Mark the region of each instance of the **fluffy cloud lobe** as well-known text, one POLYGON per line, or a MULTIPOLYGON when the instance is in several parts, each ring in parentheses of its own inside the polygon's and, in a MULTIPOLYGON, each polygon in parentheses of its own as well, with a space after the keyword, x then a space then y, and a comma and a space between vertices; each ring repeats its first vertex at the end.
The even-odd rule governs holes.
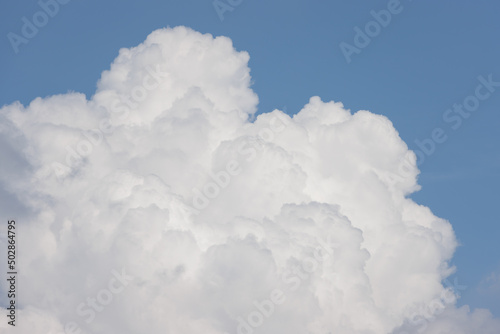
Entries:
MULTIPOLYGON (((210 334, 237 333, 499 333, 500 325, 488 311, 455 307, 457 290, 443 283, 454 271, 448 264, 457 245, 451 225, 407 197, 418 189, 416 159, 387 118, 363 110, 353 114, 340 103, 324 102, 317 96, 292 117, 280 110, 256 115, 258 99, 251 87, 248 53, 235 51, 229 38, 204 35, 184 27, 156 30, 140 46, 121 50, 109 70, 102 74, 95 95, 88 99, 78 92, 36 99, 27 107, 17 103, 2 107, 0 133, 7 163, 1 166, 3 209, 18 220, 19 264, 18 333, 206 333, 210 334)), ((1 284, 2 295, 9 289, 4 279, 1 284)), ((1 321, 2 333, 11 328, 1 321)))

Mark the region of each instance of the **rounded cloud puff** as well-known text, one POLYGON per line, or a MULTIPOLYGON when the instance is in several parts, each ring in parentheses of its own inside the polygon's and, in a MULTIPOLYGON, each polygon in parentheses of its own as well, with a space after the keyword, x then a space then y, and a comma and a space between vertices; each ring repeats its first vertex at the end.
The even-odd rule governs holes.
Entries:
MULTIPOLYGON (((154 31, 140 46, 121 50, 108 71, 103 72, 94 96, 72 93, 36 99, 27 107, 15 102, 0 109, 2 146, 10 161, 1 167, 0 179, 12 214, 18 219, 20 282, 18 332, 34 334, 61 333, 319 333, 492 333, 500 331, 500 325, 486 310, 457 309, 455 292, 442 284, 455 270, 448 265, 457 245, 451 225, 407 197, 418 189, 416 159, 387 118, 363 110, 353 114, 340 103, 324 102, 315 96, 292 117, 279 110, 254 116, 259 101, 251 87, 248 53, 235 51, 229 38, 200 34, 184 26, 154 31)), ((8 289, 5 281, 1 283, 2 294, 8 289)))

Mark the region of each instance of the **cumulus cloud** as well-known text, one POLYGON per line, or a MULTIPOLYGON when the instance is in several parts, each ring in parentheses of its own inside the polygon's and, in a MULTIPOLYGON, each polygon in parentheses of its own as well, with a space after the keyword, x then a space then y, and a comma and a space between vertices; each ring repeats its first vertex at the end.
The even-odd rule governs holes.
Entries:
MULTIPOLYGON (((75 92, 33 100, 27 107, 15 102, 0 109, 2 148, 9 162, 0 166, 5 210, 18 219, 20 288, 17 333, 275 333, 499 333, 500 325, 488 311, 455 307, 456 293, 442 282, 454 272, 449 263, 457 244, 451 224, 407 197, 418 189, 416 159, 387 118, 364 110, 352 113, 337 102, 325 102, 315 96, 292 117, 280 110, 255 115, 259 98, 252 92, 248 53, 235 51, 229 38, 204 35, 184 27, 154 31, 137 47, 121 50, 109 69, 103 73, 91 98, 75 92)), ((8 289, 6 281, 1 282, 2 295, 8 289)), ((3 320, 0 329, 8 329, 3 320)))

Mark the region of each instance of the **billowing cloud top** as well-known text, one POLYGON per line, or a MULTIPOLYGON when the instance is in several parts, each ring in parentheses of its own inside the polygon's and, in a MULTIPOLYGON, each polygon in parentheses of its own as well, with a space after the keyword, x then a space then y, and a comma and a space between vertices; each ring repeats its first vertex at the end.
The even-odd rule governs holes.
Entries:
MULTIPOLYGON (((19 236, 19 285, 17 333, 41 334, 54 333, 274 333, 499 333, 500 325, 487 311, 455 307, 457 290, 442 283, 454 271, 448 264, 457 245, 451 225, 407 197, 418 189, 416 159, 387 118, 364 110, 352 114, 340 103, 324 102, 317 96, 292 117, 279 110, 253 117, 259 100, 251 88, 247 53, 235 51, 229 38, 204 35, 184 27, 154 31, 140 46, 121 50, 109 70, 103 73, 92 99, 76 92, 36 99, 27 108, 17 102, 1 108, 2 149, 10 162, 2 165, 0 175, 5 198, 9 197, 19 236)), ((8 282, 1 281, 2 295, 9 289, 8 282)), ((11 328, 4 320, 0 324, 2 333, 11 328)))

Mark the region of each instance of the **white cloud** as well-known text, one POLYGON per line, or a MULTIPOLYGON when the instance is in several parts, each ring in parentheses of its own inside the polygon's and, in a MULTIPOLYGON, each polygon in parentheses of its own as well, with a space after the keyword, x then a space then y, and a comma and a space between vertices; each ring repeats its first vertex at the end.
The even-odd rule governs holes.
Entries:
POLYGON ((251 91, 247 52, 236 52, 228 38, 201 34, 183 27, 155 31, 139 46, 121 51, 109 70, 102 74, 96 94, 89 100, 76 92, 34 100, 27 108, 17 103, 1 108, 2 149, 9 153, 11 164, 2 165, 0 180, 10 195, 12 214, 19 216, 20 280, 18 333, 57 333, 74 328, 89 333, 312 333, 388 333, 404 328, 413 333, 420 329, 411 320, 424 318, 428 334, 457 327, 465 333, 478 333, 483 328, 499 331, 500 325, 484 310, 472 312, 454 307, 455 298, 446 299, 446 310, 429 315, 426 306, 450 292, 440 283, 454 271, 448 264, 457 245, 451 225, 406 197, 418 189, 416 159, 387 118, 364 110, 351 114, 341 103, 325 102, 315 96, 293 118, 278 110, 260 115, 252 122, 259 98, 251 91), (109 285, 115 272, 122 270, 134 279, 117 294, 109 285), (80 304, 91 305, 96 300, 94 320, 77 309, 80 304))

